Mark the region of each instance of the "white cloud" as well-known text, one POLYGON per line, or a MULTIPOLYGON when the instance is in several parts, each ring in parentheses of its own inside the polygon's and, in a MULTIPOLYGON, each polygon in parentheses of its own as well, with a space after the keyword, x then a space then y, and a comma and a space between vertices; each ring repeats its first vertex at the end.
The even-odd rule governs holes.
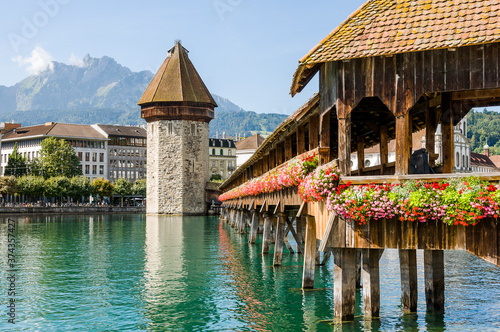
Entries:
POLYGON ((72 65, 82 68, 84 68, 86 65, 83 59, 78 57, 73 53, 72 53, 69 59, 69 63, 72 65))
POLYGON ((17 62, 20 67, 24 67, 31 74, 38 74, 47 69, 53 70, 54 65, 53 64, 53 58, 49 53, 39 46, 36 46, 31 53, 31 57, 26 57, 18 56, 11 59, 15 62, 17 62))

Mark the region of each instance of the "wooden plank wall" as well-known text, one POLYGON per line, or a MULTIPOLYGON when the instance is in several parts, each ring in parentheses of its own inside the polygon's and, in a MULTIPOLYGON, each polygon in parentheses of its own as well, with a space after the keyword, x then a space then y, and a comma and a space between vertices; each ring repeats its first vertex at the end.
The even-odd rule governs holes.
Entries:
MULTIPOLYGON (((328 109, 336 102, 332 99, 337 95, 341 104, 355 107, 365 97, 377 97, 396 115, 405 114, 417 101, 425 93, 433 93, 449 91, 492 89, 500 88, 500 72, 499 55, 500 43, 484 44, 454 49, 437 50, 399 54, 391 56, 381 56, 370 58, 363 58, 336 62, 336 66, 328 63, 321 69, 320 83, 322 110, 328 109), (335 87, 332 82, 338 82, 336 93, 329 90, 335 87)), ((348 106, 349 112, 353 108, 348 106)))

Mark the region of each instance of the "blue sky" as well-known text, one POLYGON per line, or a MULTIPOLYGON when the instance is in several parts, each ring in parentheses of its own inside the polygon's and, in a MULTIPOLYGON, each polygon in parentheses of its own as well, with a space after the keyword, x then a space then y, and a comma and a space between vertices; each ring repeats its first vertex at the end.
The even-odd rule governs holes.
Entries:
POLYGON ((341 1, 337 0, 286 1, 236 0, 185 0, 181 1, 159 0, 132 1, 58 0, 24 0, 20 1, 2 1, 0 8, 3 17, 0 21, 0 85, 10 86, 46 66, 50 60, 66 63, 76 63, 87 53, 94 57, 109 56, 134 71, 149 70, 156 72, 176 40, 180 39, 184 47, 190 51, 190 57, 210 91, 232 101, 247 110, 291 114, 318 90, 318 78, 314 79, 305 90, 292 99, 289 93, 292 76, 298 64, 298 60, 362 4, 362 0, 341 1))

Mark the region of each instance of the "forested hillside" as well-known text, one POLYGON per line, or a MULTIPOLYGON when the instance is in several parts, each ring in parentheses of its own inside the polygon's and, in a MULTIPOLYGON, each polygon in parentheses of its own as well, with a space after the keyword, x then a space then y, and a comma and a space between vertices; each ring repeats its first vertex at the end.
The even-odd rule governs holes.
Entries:
POLYGON ((471 142, 471 150, 478 153, 483 153, 484 151, 483 147, 487 143, 490 147, 490 155, 496 155, 500 154, 500 112, 490 111, 485 109, 482 111, 471 111, 467 116, 468 126, 467 135, 471 142))

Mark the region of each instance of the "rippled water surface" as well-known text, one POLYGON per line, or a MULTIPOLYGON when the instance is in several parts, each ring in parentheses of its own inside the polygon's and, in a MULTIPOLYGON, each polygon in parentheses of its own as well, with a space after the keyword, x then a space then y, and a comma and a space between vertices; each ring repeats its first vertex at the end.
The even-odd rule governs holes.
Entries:
POLYGON ((7 313, 8 294, 7 237, 7 218, 0 218, 1 277, 0 282, 0 330, 75 331, 144 330, 165 331, 361 331, 365 330, 384 331, 402 330, 493 331, 500 330, 500 269, 464 252, 445 251, 446 308, 444 317, 425 314, 422 253, 418 251, 419 291, 418 314, 403 316, 400 304, 400 283, 397 251, 387 249, 380 262, 381 280, 381 319, 368 322, 363 321, 361 295, 357 293, 357 316, 354 322, 333 326, 330 321, 333 317, 333 260, 316 269, 315 290, 301 292, 302 255, 284 254, 282 267, 272 268, 272 255, 260 255, 260 237, 257 244, 249 246, 247 236, 238 234, 215 217, 147 217, 143 215, 98 215, 92 216, 69 216, 17 217, 15 279, 16 325, 9 324, 7 313))

